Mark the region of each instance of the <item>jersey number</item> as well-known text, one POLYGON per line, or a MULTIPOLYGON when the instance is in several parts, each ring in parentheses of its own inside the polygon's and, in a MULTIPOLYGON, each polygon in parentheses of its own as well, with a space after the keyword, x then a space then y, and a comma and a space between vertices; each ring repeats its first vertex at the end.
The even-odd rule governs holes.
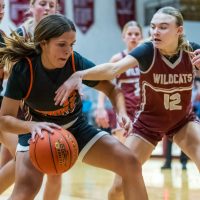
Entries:
POLYGON ((181 105, 177 105, 181 102, 180 94, 178 93, 176 93, 171 95, 167 94, 164 94, 164 105, 166 110, 181 110, 182 108, 182 106, 181 105))

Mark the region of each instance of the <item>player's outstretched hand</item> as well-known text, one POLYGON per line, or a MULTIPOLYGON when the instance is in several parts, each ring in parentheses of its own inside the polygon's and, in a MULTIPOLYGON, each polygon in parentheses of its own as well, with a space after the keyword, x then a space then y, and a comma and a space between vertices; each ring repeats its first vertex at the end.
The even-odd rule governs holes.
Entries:
POLYGON ((198 49, 193 52, 192 60, 192 64, 198 68, 199 70, 200 68, 200 49, 198 49))
POLYGON ((82 77, 81 77, 79 72, 77 72, 73 74, 72 73, 71 77, 70 77, 60 86, 56 92, 56 95, 54 99, 55 103, 55 105, 59 105, 62 106, 66 100, 67 100, 70 95, 74 90, 78 90, 79 94, 82 95, 81 93, 82 77))

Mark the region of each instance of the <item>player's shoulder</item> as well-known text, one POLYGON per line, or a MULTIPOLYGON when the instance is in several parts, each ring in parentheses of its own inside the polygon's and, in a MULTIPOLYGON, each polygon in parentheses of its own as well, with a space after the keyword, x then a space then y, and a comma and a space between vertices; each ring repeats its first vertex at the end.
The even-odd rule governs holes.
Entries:
POLYGON ((145 40, 144 40, 139 43, 137 47, 150 48, 154 48, 153 42, 149 39, 145 40))
POLYGON ((30 72, 30 67, 36 66, 35 65, 35 59, 31 58, 23 58, 21 59, 15 63, 13 67, 13 71, 16 73, 25 73, 30 72))
POLYGON ((73 52, 75 63, 78 62, 86 63, 90 62, 92 62, 88 59, 83 55, 82 55, 79 53, 75 51, 73 51, 73 52))
POLYGON ((82 57, 81 54, 76 51, 73 51, 73 55, 75 59, 78 59, 82 57))
POLYGON ((23 36, 25 36, 26 31, 24 26, 22 25, 18 27, 17 28, 15 31, 18 35, 23 36))
POLYGON ((120 52, 115 54, 111 57, 110 62, 116 62, 122 59, 123 58, 123 54, 124 53, 120 52))
POLYGON ((15 32, 19 34, 20 36, 25 37, 30 37, 32 35, 33 31, 33 27, 34 27, 33 23, 34 23, 32 18, 31 18, 27 20, 16 29, 15 32))

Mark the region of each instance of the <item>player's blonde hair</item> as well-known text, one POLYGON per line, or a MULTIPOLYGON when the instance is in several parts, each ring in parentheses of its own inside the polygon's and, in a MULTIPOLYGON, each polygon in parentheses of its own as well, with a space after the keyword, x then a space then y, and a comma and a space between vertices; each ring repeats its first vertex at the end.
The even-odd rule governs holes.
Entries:
MULTIPOLYGON (((157 14, 161 13, 173 16, 176 20, 176 24, 178 26, 176 27, 183 26, 183 17, 181 13, 178 9, 177 9, 173 7, 168 6, 161 8, 154 14, 157 14)), ((188 52, 192 50, 191 46, 190 46, 188 41, 186 39, 184 34, 181 34, 179 38, 177 52, 182 49, 183 50, 188 52)))
MULTIPOLYGON (((37 0, 30 0, 30 5, 34 5, 36 1, 37 0)), ((56 0, 58 4, 59 2, 60 4, 60 0, 56 0)))

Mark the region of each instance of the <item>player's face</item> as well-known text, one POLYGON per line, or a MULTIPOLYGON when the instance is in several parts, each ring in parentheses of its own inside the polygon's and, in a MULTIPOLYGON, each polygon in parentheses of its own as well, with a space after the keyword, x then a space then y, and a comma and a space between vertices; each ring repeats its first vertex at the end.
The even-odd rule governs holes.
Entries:
POLYGON ((142 35, 139 27, 135 26, 129 26, 126 31, 125 31, 123 35, 123 39, 127 47, 127 48, 129 51, 136 47, 138 45, 142 38, 142 35))
POLYGON ((158 13, 153 16, 150 27, 150 31, 153 42, 156 48, 167 52, 171 52, 177 49, 178 45, 178 41, 180 36, 183 32, 183 27, 181 26, 178 27, 176 24, 176 20, 174 16, 169 15, 161 13, 158 13))
POLYGON ((75 44, 76 38, 76 33, 73 31, 69 31, 71 32, 67 32, 63 33, 60 37, 50 39, 50 41, 45 41, 41 43, 42 53, 42 60, 43 64, 45 67, 50 69, 61 68, 64 66, 71 55, 73 50, 73 45, 75 44))
POLYGON ((1 21, 2 20, 4 16, 4 12, 5 6, 4 0, 0 0, 0 23, 1 21))
POLYGON ((36 0, 34 4, 34 5, 31 6, 30 10, 33 15, 34 18, 37 23, 39 23, 42 18, 50 14, 54 14, 56 13, 57 5, 57 0, 36 0))

